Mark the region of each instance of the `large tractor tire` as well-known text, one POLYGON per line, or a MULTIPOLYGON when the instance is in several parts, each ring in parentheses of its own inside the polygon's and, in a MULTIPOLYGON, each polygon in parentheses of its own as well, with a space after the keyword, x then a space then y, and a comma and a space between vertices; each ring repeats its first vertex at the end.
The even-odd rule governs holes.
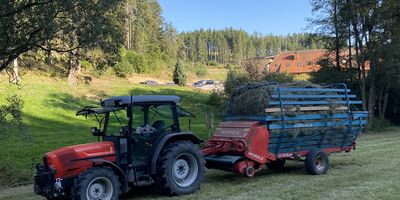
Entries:
POLYGON ((324 151, 318 150, 312 150, 307 154, 305 162, 305 168, 308 174, 315 175, 321 175, 326 174, 329 168, 329 160, 328 156, 324 151))
POLYGON ((158 166, 157 172, 158 174, 158 184, 160 188, 165 194, 172 195, 177 195, 190 194, 195 192, 200 186, 204 178, 205 168, 205 162, 200 150, 196 145, 189 141, 177 141, 167 145, 163 150, 158 160, 157 166, 158 166))
POLYGON ((286 160, 275 160, 277 161, 272 161, 266 164, 266 166, 269 168, 267 169, 276 170, 282 170, 284 167, 286 160))
POLYGON ((77 200, 117 200, 120 193, 120 183, 118 180, 118 178, 111 169, 103 167, 95 167, 97 168, 92 168, 86 171, 81 174, 75 179, 73 188, 72 193, 72 199, 77 200))

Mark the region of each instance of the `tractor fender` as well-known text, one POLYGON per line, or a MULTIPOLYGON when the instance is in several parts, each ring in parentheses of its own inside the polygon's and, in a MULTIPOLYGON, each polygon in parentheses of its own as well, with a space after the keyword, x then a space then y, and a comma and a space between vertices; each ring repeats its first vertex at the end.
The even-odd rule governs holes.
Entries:
POLYGON ((163 147, 172 142, 180 140, 185 140, 190 141, 195 144, 199 144, 204 142, 192 133, 190 132, 179 132, 181 133, 177 133, 167 134, 161 137, 157 140, 155 141, 152 152, 150 155, 151 157, 147 160, 149 161, 148 166, 150 166, 150 172, 151 176, 156 174, 157 160, 163 148, 163 147))
POLYGON ((93 162, 93 165, 96 165, 96 163, 102 163, 103 166, 107 166, 111 168, 117 176, 118 176, 121 183, 121 189, 122 193, 124 193, 128 192, 128 181, 126 176, 122 169, 119 166, 112 162, 106 160, 100 159, 90 159, 88 160, 93 162))

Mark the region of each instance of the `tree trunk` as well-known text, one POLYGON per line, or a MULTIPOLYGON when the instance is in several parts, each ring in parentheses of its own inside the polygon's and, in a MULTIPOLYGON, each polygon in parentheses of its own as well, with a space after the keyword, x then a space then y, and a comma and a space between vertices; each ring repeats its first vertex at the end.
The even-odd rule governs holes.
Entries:
POLYGON ((69 64, 68 80, 68 84, 72 85, 76 85, 78 83, 78 79, 77 77, 80 73, 81 69, 80 56, 80 52, 78 48, 77 50, 70 53, 69 64))
POLYGON ((375 81, 373 77, 371 77, 371 80, 369 92, 368 104, 369 118, 370 123, 368 124, 372 124, 372 122, 374 118, 376 99, 375 81))
MULTIPOLYGON (((45 53, 47 54, 45 60, 46 64, 51 65, 53 64, 52 56, 52 52, 50 50, 45 53)), ((51 44, 48 44, 47 47, 47 49, 51 49, 51 44)))
POLYGON ((18 84, 20 83, 20 78, 18 70, 19 69, 17 57, 15 60, 14 58, 13 65, 13 83, 18 84))
POLYGON ((333 19, 335 35, 335 42, 336 62, 336 66, 339 71, 340 69, 340 43, 339 36, 340 38, 339 31, 338 23, 337 8, 337 0, 333 0, 333 9, 334 14, 333 19))
POLYGON ((386 114, 387 104, 388 104, 389 92, 390 91, 386 90, 383 97, 383 102, 382 111, 382 115, 384 118, 386 114))

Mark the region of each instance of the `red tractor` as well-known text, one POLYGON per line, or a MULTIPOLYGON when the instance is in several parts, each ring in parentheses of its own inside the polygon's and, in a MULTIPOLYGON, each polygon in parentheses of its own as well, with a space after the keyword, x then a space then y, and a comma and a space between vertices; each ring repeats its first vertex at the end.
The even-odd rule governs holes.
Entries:
POLYGON ((95 200, 111 200, 118 199, 119 194, 127 192, 130 187, 157 184, 164 193, 171 195, 189 194, 195 192, 199 187, 204 177, 205 169, 205 162, 201 152, 197 145, 202 141, 190 132, 182 132, 179 121, 179 117, 194 117, 192 114, 177 105, 180 101, 180 97, 163 95, 150 95, 146 96, 124 96, 114 97, 101 101, 101 108, 87 107, 79 111, 76 115, 94 115, 99 123, 99 127, 91 127, 92 135, 99 137, 99 142, 65 147, 48 153, 43 156, 43 163, 36 165, 36 169, 34 189, 35 193, 50 199, 60 199, 65 198, 95 200))

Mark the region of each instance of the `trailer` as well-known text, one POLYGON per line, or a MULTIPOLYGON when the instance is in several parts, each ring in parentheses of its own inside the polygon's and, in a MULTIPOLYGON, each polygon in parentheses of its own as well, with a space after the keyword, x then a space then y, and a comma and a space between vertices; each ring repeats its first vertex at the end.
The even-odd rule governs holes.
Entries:
POLYGON ((273 92, 263 114, 254 114, 240 115, 227 113, 213 135, 202 149, 206 162, 206 168, 237 172, 250 177, 265 166, 271 169, 280 169, 284 167, 286 160, 304 161, 306 170, 309 174, 318 175, 325 174, 329 168, 329 154, 343 152, 349 152, 356 148, 356 140, 367 124, 368 111, 361 111, 356 107, 363 103, 355 99, 356 95, 352 94, 345 84, 326 85, 319 87, 289 87, 270 82, 260 87, 273 87, 273 92))

